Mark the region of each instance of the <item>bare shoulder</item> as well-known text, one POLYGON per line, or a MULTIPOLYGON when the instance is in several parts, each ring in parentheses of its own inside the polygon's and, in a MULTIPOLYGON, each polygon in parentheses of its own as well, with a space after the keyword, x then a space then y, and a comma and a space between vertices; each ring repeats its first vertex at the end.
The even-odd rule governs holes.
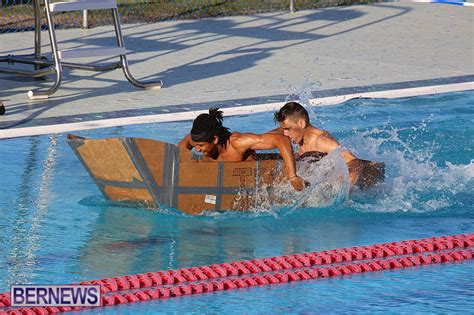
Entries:
POLYGON ((243 142, 245 142, 249 140, 252 136, 254 134, 248 133, 232 132, 231 136, 230 137, 230 143, 233 145, 237 145, 243 142))
POLYGON ((230 136, 231 141, 233 139, 239 139, 243 134, 239 132, 232 132, 230 136))
POLYGON ((322 140, 323 141, 327 141, 331 142, 332 141, 336 141, 336 140, 328 131, 324 130, 320 130, 318 138, 322 140))
POLYGON ((339 143, 337 141, 329 132, 324 130, 319 130, 321 131, 319 135, 316 140, 318 148, 323 152, 328 153, 335 149, 339 147, 339 143))
POLYGON ((330 136, 328 132, 324 130, 319 129, 312 126, 307 130, 307 134, 305 134, 305 142, 311 143, 315 144, 320 138, 325 137, 326 137, 326 134, 330 136))
POLYGON ((238 148, 236 147, 246 146, 248 142, 254 140, 254 138, 256 135, 252 133, 248 133, 232 132, 231 136, 230 137, 230 142, 232 146, 238 148))
POLYGON ((241 151, 244 151, 248 149, 257 150, 266 150, 273 149, 282 145, 290 144, 289 138, 281 134, 271 133, 258 134, 250 133, 242 133, 235 137, 231 142, 233 147, 241 151))

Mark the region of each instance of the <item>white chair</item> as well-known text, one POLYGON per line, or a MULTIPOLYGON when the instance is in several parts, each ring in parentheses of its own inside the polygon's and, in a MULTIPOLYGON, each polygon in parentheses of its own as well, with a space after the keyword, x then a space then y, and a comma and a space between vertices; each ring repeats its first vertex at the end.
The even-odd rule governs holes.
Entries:
POLYGON ((78 0, 63 2, 57 2, 53 3, 49 0, 45 0, 45 8, 49 35, 53 54, 54 62, 53 69, 56 74, 56 78, 54 84, 51 88, 34 90, 28 92, 28 96, 32 99, 38 99, 47 98, 58 90, 61 84, 62 78, 62 66, 85 70, 100 71, 104 71, 121 68, 129 82, 136 87, 147 89, 158 89, 162 87, 162 81, 147 82, 142 82, 135 79, 129 71, 124 42, 121 30, 119 15, 117 5, 115 0, 78 0), (92 10, 97 10, 99 9, 110 9, 112 13, 113 21, 117 43, 117 47, 83 48, 59 50, 56 38, 53 16, 53 12, 62 12, 92 10), (119 57, 120 61, 101 66, 88 64, 81 64, 66 62, 64 60, 81 57, 119 57))

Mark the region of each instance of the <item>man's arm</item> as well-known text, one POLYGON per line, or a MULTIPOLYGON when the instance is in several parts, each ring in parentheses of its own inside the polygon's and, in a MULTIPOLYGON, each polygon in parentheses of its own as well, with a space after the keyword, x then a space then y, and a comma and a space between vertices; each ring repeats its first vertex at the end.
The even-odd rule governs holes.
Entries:
MULTIPOLYGON (((348 168, 349 173, 349 177, 351 185, 355 184, 358 178, 361 171, 362 165, 360 161, 356 158, 357 157, 348 150, 344 150, 340 153, 345 162, 348 168)), ((326 132, 317 139, 318 148, 325 153, 329 153, 334 150, 340 147, 340 144, 327 132, 326 132)))
POLYGON ((189 135, 188 133, 183 139, 179 142, 178 147, 183 148, 190 150, 194 149, 193 148, 193 144, 190 133, 189 135))
POLYGON ((239 138, 233 141, 233 146, 240 151, 244 151, 249 149, 256 150, 269 150, 277 147, 284 161, 287 175, 290 182, 295 190, 299 191, 303 189, 303 181, 296 173, 296 165, 290 140, 286 136, 273 133, 268 133, 260 135, 248 133, 241 134, 239 138))

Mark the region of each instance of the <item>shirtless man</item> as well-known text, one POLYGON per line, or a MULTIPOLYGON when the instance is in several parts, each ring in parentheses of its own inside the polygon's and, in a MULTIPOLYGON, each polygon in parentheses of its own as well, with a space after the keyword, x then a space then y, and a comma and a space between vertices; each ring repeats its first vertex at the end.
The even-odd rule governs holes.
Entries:
POLYGON ((243 161, 251 158, 255 150, 268 150, 278 148, 285 165, 287 177, 294 189, 298 191, 302 190, 304 186, 304 182, 296 173, 296 168, 291 143, 288 137, 274 133, 274 134, 269 133, 260 135, 249 133, 230 132, 229 129, 222 125, 223 119, 223 112, 218 110, 218 108, 211 108, 208 114, 200 114, 193 122, 193 126, 191 132, 183 138, 178 146, 190 150, 194 147, 197 152, 201 152, 206 160, 217 161, 243 161))
MULTIPOLYGON (((328 154, 332 151, 340 147, 339 143, 326 131, 317 128, 311 125, 308 113, 302 105, 296 102, 289 102, 274 114, 275 121, 280 122, 280 127, 270 132, 282 134, 288 137, 297 144, 299 157, 312 156, 319 155, 319 159, 328 154)), ((348 168, 351 186, 357 182, 362 166, 361 162, 348 150, 344 150, 340 153, 348 168)))

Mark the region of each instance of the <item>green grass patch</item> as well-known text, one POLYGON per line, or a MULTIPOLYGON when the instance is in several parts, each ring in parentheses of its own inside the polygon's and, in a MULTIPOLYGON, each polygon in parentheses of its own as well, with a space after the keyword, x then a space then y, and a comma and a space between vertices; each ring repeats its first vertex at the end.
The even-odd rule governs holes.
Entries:
MULTIPOLYGON (((122 23, 154 22, 178 19, 193 19, 228 16, 290 11, 290 0, 265 0, 261 1, 243 0, 180 0, 162 1, 117 0, 122 23)), ((9 5, 0 8, 0 33, 30 30, 34 29, 34 11, 32 3, 9 5)), ((304 10, 376 2, 372 0, 363 1, 357 0, 320 0, 316 1, 302 0, 294 0, 295 10, 304 10)), ((82 12, 69 12, 54 15, 54 22, 57 28, 77 28, 82 27, 83 19, 82 12)), ((112 18, 109 10, 94 10, 88 12, 88 21, 89 27, 111 24, 112 18)), ((46 29, 46 20, 43 12, 42 27, 46 29)))

